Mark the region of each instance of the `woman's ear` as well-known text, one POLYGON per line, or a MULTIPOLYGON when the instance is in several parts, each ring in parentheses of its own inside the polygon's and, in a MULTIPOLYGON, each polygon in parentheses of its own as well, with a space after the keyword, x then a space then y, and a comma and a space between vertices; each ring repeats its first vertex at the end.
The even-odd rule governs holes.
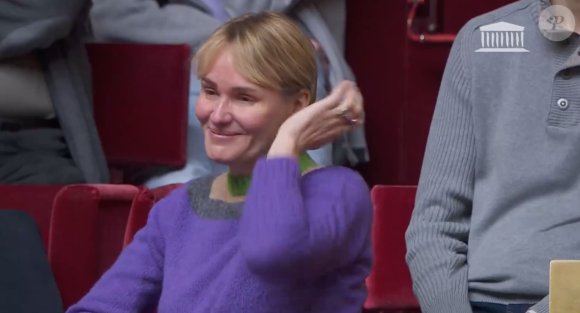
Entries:
POLYGON ((304 89, 300 91, 295 99, 294 104, 294 112, 292 113, 295 113, 306 107, 310 104, 310 100, 311 94, 310 96, 310 91, 306 89, 304 89))

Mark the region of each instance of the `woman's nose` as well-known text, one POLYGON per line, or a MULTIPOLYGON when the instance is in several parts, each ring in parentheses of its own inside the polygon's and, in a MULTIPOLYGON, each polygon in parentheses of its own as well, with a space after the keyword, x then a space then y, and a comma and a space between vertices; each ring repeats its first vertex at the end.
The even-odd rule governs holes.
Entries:
POLYGON ((219 102, 217 106, 213 111, 210 116, 212 123, 217 124, 226 124, 231 122, 232 118, 231 112, 230 111, 230 107, 228 101, 224 98, 219 100, 219 102))

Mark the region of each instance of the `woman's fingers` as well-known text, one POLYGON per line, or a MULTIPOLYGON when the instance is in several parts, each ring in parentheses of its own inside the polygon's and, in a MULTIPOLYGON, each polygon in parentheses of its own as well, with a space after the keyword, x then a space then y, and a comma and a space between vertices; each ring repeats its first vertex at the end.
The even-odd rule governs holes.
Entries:
POLYGON ((364 118, 364 111, 362 101, 362 96, 355 83, 348 81, 343 81, 334 89, 330 95, 314 104, 307 110, 311 113, 307 113, 313 117, 312 123, 317 124, 322 124, 322 128, 327 129, 331 123, 338 122, 342 127, 346 125, 346 129, 362 125, 364 118))
POLYGON ((312 105, 316 105, 320 111, 331 110, 339 106, 344 100, 346 95, 351 88, 353 83, 348 81, 344 81, 337 85, 328 96, 312 105))
POLYGON ((357 121, 354 123, 358 126, 362 125, 363 122, 365 117, 363 98, 359 91, 357 93, 352 105, 352 112, 353 118, 357 121))
POLYGON ((344 114, 344 111, 348 110, 348 104, 352 99, 352 94, 355 87, 354 83, 348 81, 344 81, 338 86, 333 91, 332 95, 338 96, 337 102, 335 106, 335 111, 339 112, 344 114))
POLYGON ((344 121, 352 126, 357 126, 361 124, 364 119, 364 110, 362 101, 362 96, 359 91, 357 87, 354 83, 350 82, 350 84, 348 88, 345 92, 341 102, 335 110, 334 108, 335 113, 342 117, 344 121))
POLYGON ((334 120, 328 121, 324 125, 317 129, 314 133, 310 134, 308 142, 310 142, 307 148, 310 149, 315 149, 319 148, 325 144, 333 142, 339 138, 350 130, 350 126, 344 123, 344 120, 336 118, 334 120))

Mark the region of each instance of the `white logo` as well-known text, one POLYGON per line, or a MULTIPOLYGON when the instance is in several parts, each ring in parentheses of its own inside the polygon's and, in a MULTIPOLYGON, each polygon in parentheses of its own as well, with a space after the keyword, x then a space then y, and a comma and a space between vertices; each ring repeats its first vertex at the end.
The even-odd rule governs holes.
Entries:
POLYGON ((538 25, 541 32, 546 38, 552 41, 563 41, 570 37, 575 27, 575 19, 573 14, 567 7, 560 5, 553 5, 545 9, 540 15, 538 25))
POLYGON ((499 22, 493 24, 482 26, 479 29, 481 33, 481 43, 482 47, 474 52, 530 52, 524 48, 524 27, 505 22, 499 22))

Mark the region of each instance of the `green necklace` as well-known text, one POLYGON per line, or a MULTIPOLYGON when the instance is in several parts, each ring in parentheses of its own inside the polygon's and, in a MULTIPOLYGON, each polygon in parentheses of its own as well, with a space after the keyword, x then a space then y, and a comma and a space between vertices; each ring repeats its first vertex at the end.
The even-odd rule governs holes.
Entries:
MULTIPOLYGON (((231 195, 236 197, 241 196, 245 196, 249 188, 251 181, 251 176, 233 176, 228 173, 227 176, 227 183, 228 189, 231 195)), ((302 173, 311 168, 317 165, 311 157, 306 153, 300 154, 299 161, 300 169, 302 173)))

